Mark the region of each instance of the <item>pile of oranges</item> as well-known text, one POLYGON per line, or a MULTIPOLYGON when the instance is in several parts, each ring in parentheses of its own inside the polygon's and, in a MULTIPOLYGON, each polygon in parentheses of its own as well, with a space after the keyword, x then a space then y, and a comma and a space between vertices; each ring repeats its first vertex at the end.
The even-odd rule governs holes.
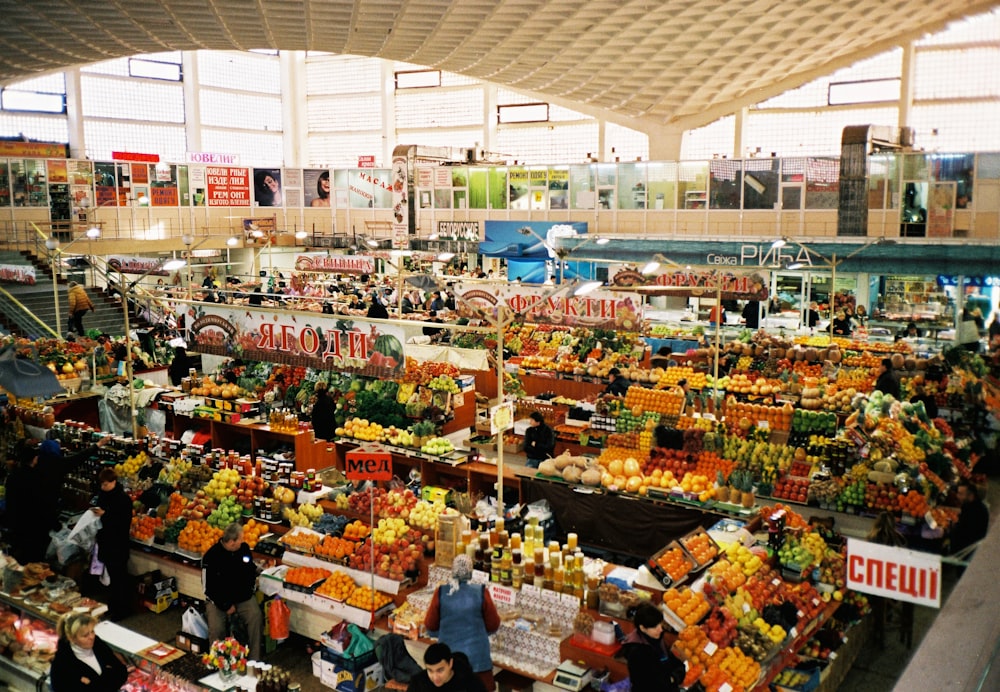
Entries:
POLYGON ((326 579, 331 575, 331 571, 324 568, 311 567, 307 566, 290 567, 285 574, 284 578, 284 582, 295 585, 307 587, 326 579))
POLYGON ((373 612, 392 602, 392 598, 384 593, 377 591, 374 592, 374 608, 373 605, 373 593, 370 587, 366 586, 358 586, 345 602, 349 605, 366 610, 370 610, 373 612))
POLYGON ((314 554, 320 557, 333 560, 342 560, 355 551, 357 547, 357 543, 353 541, 338 537, 327 535, 313 548, 314 554))
POLYGON ((255 547, 261 536, 269 531, 269 526, 250 517, 244 526, 244 534, 243 539, 252 550, 255 547))
POLYGON ((691 570, 694 566, 690 559, 679 546, 665 550, 661 555, 656 558, 656 564, 675 582, 684 578, 691 570))
POLYGON ((130 534, 134 539, 147 541, 152 539, 154 535, 155 529, 163 524, 163 520, 158 517, 151 517, 147 515, 133 516, 131 523, 130 534))
POLYGON ((311 531, 301 530, 292 530, 281 537, 280 542, 289 548, 298 552, 309 553, 319 544, 321 538, 321 534, 311 531))
POLYGON ((707 601, 702 594, 687 588, 682 589, 670 588, 663 596, 663 603, 676 615, 683 620, 686 625, 695 625, 699 622, 708 614, 710 607, 707 601))
POLYGON ((370 527, 358 520, 356 520, 344 526, 343 534, 343 538, 349 541, 360 541, 369 535, 371 531, 370 527))
POLYGON ((204 520, 191 520, 185 525, 178 537, 178 547, 191 553, 202 554, 218 541, 222 534, 222 529, 211 526, 204 520))
POLYGON ((182 512, 189 502, 180 492, 173 492, 169 498, 167 512, 165 518, 168 520, 176 519, 180 517, 182 512))
POLYGON ((741 568, 731 563, 727 560, 723 559, 718 561, 709 568, 709 573, 711 581, 718 587, 717 590, 721 593, 726 593, 733 592, 746 582, 746 576, 741 568))
POLYGON ((681 541, 682 545, 687 551, 696 561, 699 565, 703 565, 709 562, 718 555, 718 547, 708 534, 699 531, 693 535, 685 538, 681 541))
POLYGON ((914 489, 910 489, 905 496, 899 497, 899 503, 903 512, 911 516, 920 518, 924 517, 930 508, 926 498, 922 493, 914 489))
MULTIPOLYGON (((746 655, 740 649, 733 647, 728 647, 723 650, 723 657, 718 666, 728 679, 719 683, 719 690, 724 682, 728 682, 733 689, 749 689, 754 686, 760 676, 760 667, 759 663, 746 655)), ((708 684, 703 683, 707 691, 712 688, 712 681, 708 680, 708 684)), ((707 673, 713 673, 712 666, 707 673)))
POLYGON ((766 422, 768 429, 782 431, 791 431, 794 410, 790 403, 782 406, 771 406, 759 404, 740 402, 731 396, 725 403, 725 417, 731 429, 745 418, 752 425, 756 425, 760 422, 766 422))
POLYGON ((679 390, 655 390, 642 387, 633 386, 628 389, 625 399, 626 408, 632 409, 634 414, 638 410, 640 416, 642 412, 651 411, 667 415, 675 415, 679 416, 685 399, 679 390))
POLYGON ((317 588, 315 593, 339 601, 345 601, 349 599, 357 587, 355 583, 351 577, 342 571, 336 570, 317 588))
POLYGON ((702 628, 695 626, 686 626, 679 634, 673 648, 678 657, 687 662, 691 668, 696 664, 706 668, 717 660, 721 660, 720 650, 715 650, 711 657, 705 650, 709 642, 708 636, 702 628))

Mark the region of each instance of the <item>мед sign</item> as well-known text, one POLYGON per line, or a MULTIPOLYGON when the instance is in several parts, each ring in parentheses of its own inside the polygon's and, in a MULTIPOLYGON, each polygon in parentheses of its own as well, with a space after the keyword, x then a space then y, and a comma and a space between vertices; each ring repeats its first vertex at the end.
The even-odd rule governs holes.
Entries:
POLYGON ((346 453, 346 461, 345 476, 352 481, 389 481, 393 478, 391 455, 383 451, 376 451, 356 450, 346 453))
POLYGON ((891 547, 849 538, 846 564, 847 588, 870 594, 932 607, 939 608, 941 595, 941 556, 902 548, 891 547))

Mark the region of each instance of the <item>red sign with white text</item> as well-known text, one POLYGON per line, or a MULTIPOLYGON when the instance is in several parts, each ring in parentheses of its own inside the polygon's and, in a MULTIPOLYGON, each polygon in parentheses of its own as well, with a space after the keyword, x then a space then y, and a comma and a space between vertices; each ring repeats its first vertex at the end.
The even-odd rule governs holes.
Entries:
POLYGON ((220 166, 210 166, 205 169, 207 188, 207 206, 250 206, 250 196, 249 169, 220 166))
POLYGON ((846 564, 847 588, 865 593, 936 608, 940 608, 941 590, 941 556, 912 550, 881 545, 857 539, 849 538, 846 564))
POLYGON ((112 159, 116 161, 145 162, 143 163, 157 163, 161 160, 158 154, 154 154, 130 152, 122 152, 112 151, 112 159))

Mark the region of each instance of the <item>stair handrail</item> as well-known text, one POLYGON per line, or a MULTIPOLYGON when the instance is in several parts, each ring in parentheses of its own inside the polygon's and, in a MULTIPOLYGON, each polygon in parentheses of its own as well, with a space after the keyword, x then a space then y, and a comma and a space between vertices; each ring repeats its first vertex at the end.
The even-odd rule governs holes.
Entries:
MULTIPOLYGON (((41 326, 43 330, 47 332, 53 337, 57 339, 61 339, 60 334, 52 329, 48 324, 43 321, 4 288, 0 286, 0 294, 16 306, 23 314, 28 316, 36 323, 41 326)), ((15 322, 23 329, 25 329, 25 324, 15 319, 15 322)))
MULTIPOLYGON (((145 309, 150 323, 169 323, 167 310, 169 306, 164 303, 166 297, 152 292, 142 285, 136 284, 129 289, 133 294, 132 298, 122 295, 122 300, 131 302, 138 308, 140 301, 144 301, 145 309)), ((88 259, 97 274, 101 276, 106 287, 113 284, 117 286, 119 279, 117 270, 110 270, 107 262, 104 258, 92 257, 88 259)), ((120 295, 126 287, 122 286, 118 290, 120 295)), ((134 310, 135 315, 139 317, 138 311, 134 310)))

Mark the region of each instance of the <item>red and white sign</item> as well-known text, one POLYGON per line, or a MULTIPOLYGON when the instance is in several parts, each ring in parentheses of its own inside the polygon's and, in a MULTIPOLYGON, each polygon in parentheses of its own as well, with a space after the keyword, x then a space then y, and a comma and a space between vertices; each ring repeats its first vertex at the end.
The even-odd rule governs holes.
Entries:
POLYGON ((239 154, 212 153, 210 152, 187 152, 187 159, 189 163, 218 165, 235 166, 240 163, 240 158, 239 154))
POLYGON ((619 292, 597 291, 578 296, 574 295, 571 288, 560 291, 550 286, 527 286, 515 284, 506 284, 485 288, 479 285, 461 284, 453 288, 456 295, 461 298, 456 304, 458 315, 473 318, 480 316, 470 306, 495 315, 500 304, 505 304, 510 311, 532 324, 551 324, 636 331, 641 320, 642 300, 638 295, 619 292))
POLYGON ((250 206, 250 192, 249 169, 220 166, 215 166, 206 168, 207 192, 207 206, 250 206))
POLYGON ((516 592, 511 588, 490 582, 487 586, 491 597, 495 604, 509 606, 513 607, 516 602, 516 592))
POLYGON ((358 159, 357 168, 375 168, 375 155, 359 155, 358 159))
POLYGON ((324 254, 318 255, 301 255, 296 258, 295 265, 296 270, 303 271, 362 274, 371 274, 375 272, 375 265, 374 258, 370 256, 344 255, 328 256, 324 254))
POLYGON ((940 608, 941 592, 941 556, 906 549, 880 545, 857 539, 849 538, 846 566, 847 576, 847 588, 874 595, 936 608, 940 608))
POLYGON ((0 282, 4 282, 21 283, 31 285, 36 284, 36 278, 35 267, 24 265, 0 264, 0 282))
POLYGON ((147 274, 165 276, 170 273, 160 268, 164 261, 158 258, 113 255, 107 257, 107 264, 116 271, 127 274, 147 274))

